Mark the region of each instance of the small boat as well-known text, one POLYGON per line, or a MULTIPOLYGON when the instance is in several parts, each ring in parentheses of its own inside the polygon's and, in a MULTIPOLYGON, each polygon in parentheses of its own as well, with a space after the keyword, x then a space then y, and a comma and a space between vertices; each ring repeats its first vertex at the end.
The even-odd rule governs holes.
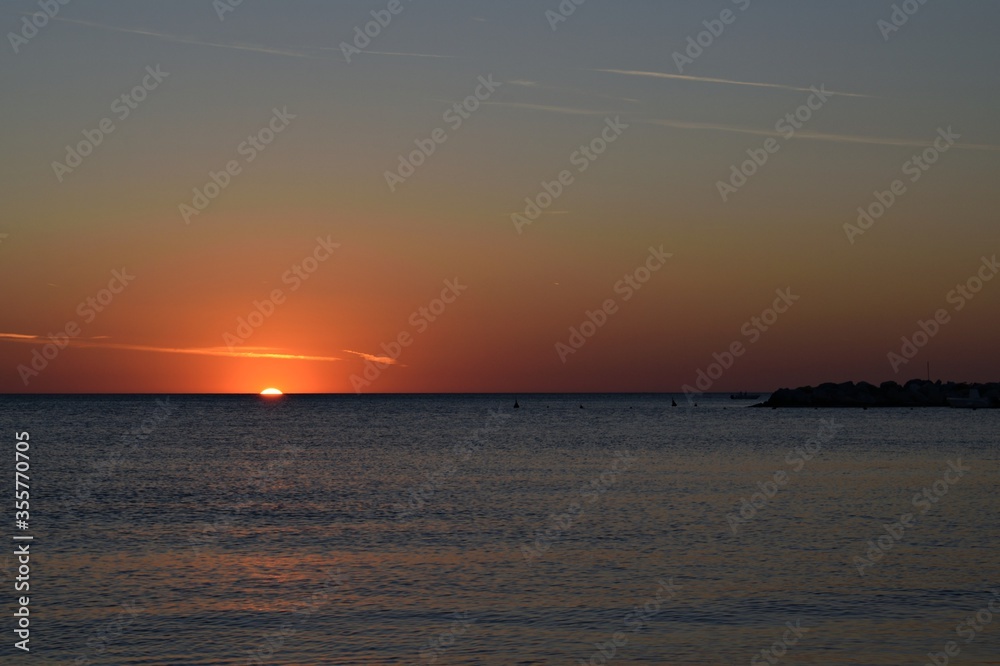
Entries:
POLYGON ((520 407, 516 398, 515 397, 515 402, 513 408, 516 409, 520 408, 520 407))
POLYGON ((977 389, 971 389, 967 398, 959 398, 953 397, 947 398, 947 402, 950 407, 955 408, 975 409, 982 408, 987 408, 991 407, 989 399, 985 397, 981 397, 977 389))
POLYGON ((671 401, 671 405, 672 407, 676 407, 678 406, 675 400, 672 397, 671 401))
POLYGON ((750 400, 759 398, 761 396, 758 394, 750 394, 746 392, 739 392, 741 393, 731 394, 730 399, 733 400, 750 400))

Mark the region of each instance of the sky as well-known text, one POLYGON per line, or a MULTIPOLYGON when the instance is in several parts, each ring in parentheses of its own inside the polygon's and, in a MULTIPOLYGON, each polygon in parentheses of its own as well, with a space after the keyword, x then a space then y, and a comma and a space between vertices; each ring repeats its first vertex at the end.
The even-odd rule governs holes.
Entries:
POLYGON ((287 392, 653 392, 765 390, 831 381, 904 381, 919 376, 967 382, 1000 380, 998 232, 1000 116, 1000 3, 979 0, 894 3, 880 0, 606 1, 308 0, 116 0, 53 2, 9 0, 0 5, 0 285, 0 393, 256 392, 271 385, 287 392))

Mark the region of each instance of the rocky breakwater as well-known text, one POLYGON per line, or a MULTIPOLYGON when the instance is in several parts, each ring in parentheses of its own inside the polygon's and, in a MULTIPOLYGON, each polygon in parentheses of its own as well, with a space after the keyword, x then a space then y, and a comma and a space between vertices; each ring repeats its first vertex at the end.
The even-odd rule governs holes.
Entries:
POLYGON ((936 382, 914 379, 903 385, 890 381, 877 386, 866 382, 825 383, 815 387, 809 386, 792 389, 783 388, 773 393, 767 401, 753 406, 758 407, 814 407, 945 407, 1000 408, 1000 382, 984 383, 974 383, 936 382))

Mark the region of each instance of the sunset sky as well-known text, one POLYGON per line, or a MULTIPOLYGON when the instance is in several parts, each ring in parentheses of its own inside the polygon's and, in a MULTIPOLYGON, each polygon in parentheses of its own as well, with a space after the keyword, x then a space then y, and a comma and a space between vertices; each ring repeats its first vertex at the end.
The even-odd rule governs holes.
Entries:
POLYGON ((255 392, 272 385, 288 392, 680 391, 737 341, 745 348, 710 390, 762 390, 827 381, 908 379, 925 376, 927 360, 935 378, 972 381, 1000 380, 1000 279, 985 282, 973 298, 948 293, 972 279, 993 278, 990 259, 1000 252, 1000 45, 1000 4, 986 0, 930 1, 891 32, 892 2, 879 0, 687 2, 589 0, 562 18, 558 1, 417 0, 354 2, 246 0, 222 14, 212 0, 77 0, 26 29, 39 2, 9 1, 0 6, 0 157, 0 392, 255 392), (894 372, 887 358, 941 309, 949 315, 909 364, 894 372), (579 349, 561 355, 557 347, 610 299, 614 308, 579 349), (896 200, 863 234, 847 231, 879 191, 896 200), (787 290, 799 298, 764 332, 749 326, 787 290), (373 17, 391 17, 364 49, 342 50, 373 17), (543 183, 559 194, 531 224, 525 224, 526 198, 547 200, 543 183), (738 189, 729 179, 752 154, 768 158, 738 189), (811 101, 810 117, 789 137, 779 121, 811 101), (399 165, 419 144, 434 150, 410 173, 399 165), (41 363, 45 343, 69 327, 71 341, 41 363), (242 337, 239 323, 258 308, 272 312, 242 337), (213 172, 224 187, 194 215, 213 172), (393 363, 373 367, 400 337, 409 341, 393 363), (948 128, 925 169, 913 164, 948 128), (78 163, 66 151, 99 137, 78 163), (638 273, 649 280, 636 290, 621 280, 638 273), (607 150, 590 158, 579 149, 592 143, 607 150))

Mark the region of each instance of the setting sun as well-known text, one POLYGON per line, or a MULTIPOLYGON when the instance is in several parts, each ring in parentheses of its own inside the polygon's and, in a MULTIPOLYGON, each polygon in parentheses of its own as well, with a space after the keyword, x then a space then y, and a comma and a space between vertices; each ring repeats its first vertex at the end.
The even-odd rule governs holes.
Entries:
POLYGON ((267 388, 260 392, 260 395, 265 396, 277 396, 284 395, 282 391, 276 388, 267 388))

